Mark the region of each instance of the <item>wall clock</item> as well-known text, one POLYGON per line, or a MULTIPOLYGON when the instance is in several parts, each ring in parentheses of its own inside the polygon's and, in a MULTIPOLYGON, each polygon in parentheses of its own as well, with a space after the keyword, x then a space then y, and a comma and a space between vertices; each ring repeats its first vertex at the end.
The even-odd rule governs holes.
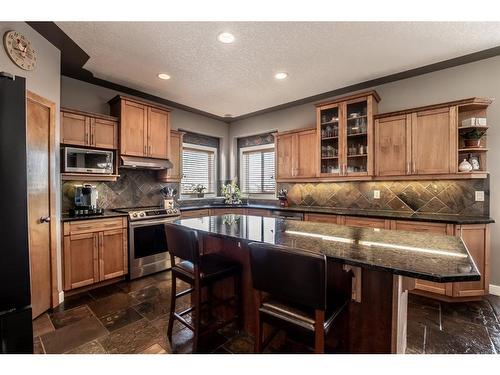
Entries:
POLYGON ((10 58, 16 65, 22 69, 30 71, 35 68, 37 59, 36 52, 32 46, 30 41, 26 37, 20 33, 12 30, 5 33, 4 36, 4 46, 7 54, 10 58))

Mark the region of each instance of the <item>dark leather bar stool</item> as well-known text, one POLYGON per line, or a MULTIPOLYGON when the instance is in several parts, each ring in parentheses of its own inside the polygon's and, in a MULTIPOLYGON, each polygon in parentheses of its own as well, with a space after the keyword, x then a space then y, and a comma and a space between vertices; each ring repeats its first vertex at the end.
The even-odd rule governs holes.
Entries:
POLYGON ((260 353, 263 349, 263 323, 267 323, 287 330, 294 329, 314 335, 314 348, 316 353, 324 353, 324 347, 325 337, 333 325, 335 319, 347 304, 347 298, 335 298, 331 301, 327 301, 326 280, 326 257, 319 254, 301 251, 290 248, 261 243, 249 243, 251 271, 253 286, 256 293, 257 322, 255 336, 255 352, 260 353))
POLYGON ((193 352, 197 352, 200 334, 209 333, 221 328, 242 316, 240 305, 241 287, 241 265, 218 254, 201 255, 200 243, 197 231, 173 224, 165 224, 168 251, 171 257, 172 283, 170 312, 167 335, 171 342, 174 320, 178 321, 194 332, 193 344, 193 352), (235 313, 232 319, 215 324, 200 332, 202 307, 208 307, 211 314, 211 308, 223 305, 229 305, 234 307, 235 313), (230 277, 234 278, 234 295, 228 298, 220 299, 214 303, 215 298, 211 292, 212 285, 216 282, 230 277), (191 307, 179 312, 176 311, 176 299, 191 293, 193 294, 191 307), (189 289, 176 293, 177 278, 191 285, 189 289), (202 304, 201 293, 203 287, 209 287, 208 301, 202 304), (192 325, 183 317, 192 312, 192 325), (176 258, 181 260, 176 264, 176 258))

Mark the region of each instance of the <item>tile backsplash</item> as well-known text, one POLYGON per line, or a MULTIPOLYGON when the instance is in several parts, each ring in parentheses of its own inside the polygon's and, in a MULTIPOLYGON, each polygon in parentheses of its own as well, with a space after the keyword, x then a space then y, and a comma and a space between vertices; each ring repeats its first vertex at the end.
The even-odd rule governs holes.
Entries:
POLYGON ((489 177, 488 179, 466 180, 406 181, 348 182, 328 183, 278 183, 278 189, 284 188, 288 190, 289 205, 306 206, 318 206, 351 209, 384 210, 408 212, 473 215, 489 215, 489 177), (475 191, 485 191, 485 202, 475 202, 475 191), (374 199, 374 190, 380 190, 380 199, 374 199))
MULTIPOLYGON (((158 206, 162 204, 163 197, 160 191, 162 187, 169 186, 179 190, 179 183, 165 183, 156 181, 156 171, 148 170, 120 169, 120 176, 116 182, 87 182, 97 187, 98 193, 98 203, 99 207, 106 209, 125 207, 158 206)), ((64 213, 73 207, 74 197, 74 186, 83 184, 86 181, 64 181, 62 185, 62 209, 64 213)))

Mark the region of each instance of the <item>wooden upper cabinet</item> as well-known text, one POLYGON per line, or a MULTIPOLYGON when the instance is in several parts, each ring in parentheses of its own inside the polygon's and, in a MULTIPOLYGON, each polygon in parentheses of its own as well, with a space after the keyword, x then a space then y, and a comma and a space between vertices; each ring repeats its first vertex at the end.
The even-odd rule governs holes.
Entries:
POLYGON ((300 130, 283 133, 277 135, 276 140, 277 179, 293 179, 310 178, 316 176, 317 165, 315 156, 316 152, 317 137, 315 128, 309 128, 300 130))
POLYGON ((169 141, 170 135, 169 110, 152 103, 142 102, 136 99, 121 96, 117 96, 108 102, 111 107, 111 113, 120 118, 120 150, 122 155, 167 159, 169 156, 169 141))
POLYGON ((70 145, 85 146, 90 145, 90 118, 84 115, 61 111, 61 143, 70 145))
POLYGON ((323 178, 343 179, 373 176, 374 152, 373 116, 377 111, 377 104, 380 98, 374 90, 344 97, 332 102, 316 104, 317 116, 317 141, 316 145, 317 151, 315 155, 317 162, 317 175, 323 178))
POLYGON ((71 109, 63 108, 61 111, 61 144, 91 147, 106 149, 118 149, 118 120, 110 116, 79 111, 71 109))
POLYGON ((293 145, 295 134, 291 133, 292 134, 278 134, 276 138, 276 143, 275 150, 276 148, 277 171, 277 179, 283 179, 292 178, 294 174, 294 170, 293 161, 293 145))
POLYGON ((147 148, 148 136, 147 131, 148 127, 147 123, 148 119, 148 108, 144 105, 126 100, 122 101, 120 116, 121 139, 120 144, 121 155, 146 157, 148 152, 147 148))
POLYGON ((118 129, 117 122, 96 118, 91 118, 91 145, 98 148, 113 149, 118 149, 118 129))
POLYGON ((184 133, 176 130, 171 130, 170 133, 169 159, 172 163, 173 167, 169 169, 158 171, 158 178, 160 181, 171 182, 180 182, 182 178, 182 159, 183 137, 184 133))
POLYGON ((295 161, 295 177, 304 178, 316 176, 317 169, 316 156, 315 158, 317 140, 316 137, 316 129, 307 130, 299 132, 295 135, 294 142, 292 146, 293 153, 295 161))
POLYGON ((411 173, 416 175, 439 174, 444 174, 453 173, 456 169, 456 162, 458 150, 456 144, 457 133, 456 122, 451 120, 454 118, 455 107, 450 108, 447 107, 439 109, 412 113, 412 168, 411 173))
POLYGON ((411 146, 410 140, 411 138, 411 116, 407 115, 398 116, 379 119, 375 120, 375 176, 400 176, 410 174, 411 146))
POLYGON ((168 150, 170 136, 169 117, 169 113, 165 111, 154 108, 148 107, 148 156, 150 157, 162 159, 168 159, 169 155, 168 150))

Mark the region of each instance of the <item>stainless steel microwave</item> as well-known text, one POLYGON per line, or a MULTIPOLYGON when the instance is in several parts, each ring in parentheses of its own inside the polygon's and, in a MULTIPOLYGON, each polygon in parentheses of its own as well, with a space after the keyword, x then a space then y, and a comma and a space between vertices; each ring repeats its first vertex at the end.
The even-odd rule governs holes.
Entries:
POLYGON ((107 174, 113 174, 113 151, 100 150, 69 147, 65 147, 63 153, 63 172, 70 173, 84 173, 107 174))

